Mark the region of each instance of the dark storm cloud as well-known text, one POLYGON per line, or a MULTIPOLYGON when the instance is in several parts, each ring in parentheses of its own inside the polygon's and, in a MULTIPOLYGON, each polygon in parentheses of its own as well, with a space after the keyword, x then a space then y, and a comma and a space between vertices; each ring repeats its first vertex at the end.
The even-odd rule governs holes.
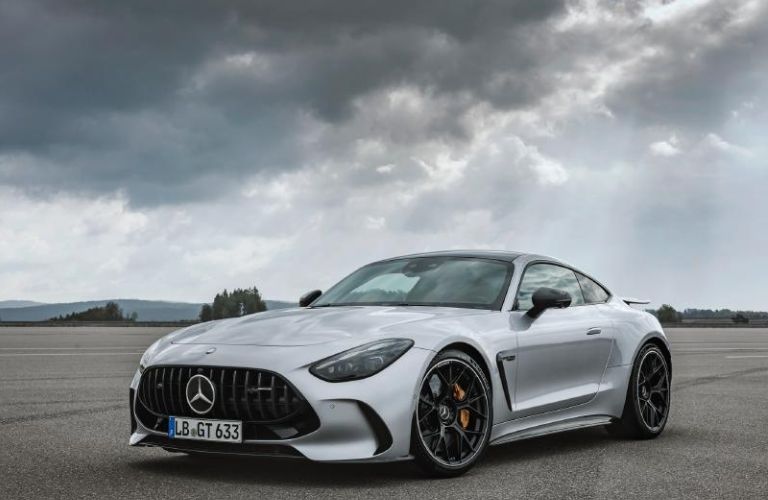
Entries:
POLYGON ((618 114, 641 125, 662 125, 708 131, 717 130, 733 111, 765 90, 765 75, 768 71, 768 59, 765 54, 768 46, 768 5, 764 3, 752 12, 747 12, 744 4, 736 2, 712 2, 708 7, 684 18, 684 28, 678 23, 648 28, 648 45, 659 47, 659 51, 636 69, 622 85, 616 87, 607 100, 610 108, 618 114))
MULTIPOLYGON (((331 125, 348 119, 354 99, 389 86, 412 85, 434 94, 454 94, 468 104, 482 101, 503 109, 529 106, 551 90, 538 72, 537 31, 565 8, 562 1, 424 2, 397 1, 227 2, 108 2, 16 0, 0 4, 0 161, 0 183, 28 188, 97 191, 126 190, 135 202, 168 202, 227 189, 244 176, 271 169, 294 168, 308 159, 297 145, 299 119, 307 114, 331 125), (265 67, 242 66, 225 58, 250 55, 264 61, 265 67)), ((446 122, 429 133, 460 137, 464 131, 446 122)))

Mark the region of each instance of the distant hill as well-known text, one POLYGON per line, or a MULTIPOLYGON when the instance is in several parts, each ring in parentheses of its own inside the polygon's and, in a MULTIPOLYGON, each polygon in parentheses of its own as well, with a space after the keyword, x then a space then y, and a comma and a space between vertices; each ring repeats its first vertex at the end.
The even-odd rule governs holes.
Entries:
MULTIPOLYGON (((138 321, 170 321, 193 320, 198 318, 202 303, 171 302, 133 299, 107 299, 101 300, 66 303, 43 304, 24 306, 0 306, 0 321, 44 321, 51 318, 85 311, 92 308, 105 306, 108 301, 116 302, 126 315, 136 312, 138 321)), ((297 306, 291 302, 266 300, 267 309, 279 309, 297 306)), ((26 302, 24 301, 5 301, 0 304, 7 303, 26 302)))
POLYGON ((42 305, 45 303, 27 300, 4 300, 0 302, 0 309, 5 308, 27 307, 30 306, 42 305))

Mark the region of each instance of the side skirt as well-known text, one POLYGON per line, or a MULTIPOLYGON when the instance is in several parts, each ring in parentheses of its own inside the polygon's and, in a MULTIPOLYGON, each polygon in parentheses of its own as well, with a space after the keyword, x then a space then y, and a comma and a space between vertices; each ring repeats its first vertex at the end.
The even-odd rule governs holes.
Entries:
POLYGON ((542 425, 531 428, 511 432, 497 437, 488 444, 492 445, 497 445, 561 432, 609 424, 614 419, 609 416, 599 415, 597 416, 581 417, 542 425))

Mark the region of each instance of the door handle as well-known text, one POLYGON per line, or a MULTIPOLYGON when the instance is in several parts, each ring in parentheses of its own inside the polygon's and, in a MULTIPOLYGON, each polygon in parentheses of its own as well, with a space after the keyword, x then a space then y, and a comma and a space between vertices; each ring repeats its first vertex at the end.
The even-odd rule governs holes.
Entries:
POLYGON ((592 335, 596 335, 600 334, 602 330, 599 328, 591 328, 585 333, 590 336, 592 335))

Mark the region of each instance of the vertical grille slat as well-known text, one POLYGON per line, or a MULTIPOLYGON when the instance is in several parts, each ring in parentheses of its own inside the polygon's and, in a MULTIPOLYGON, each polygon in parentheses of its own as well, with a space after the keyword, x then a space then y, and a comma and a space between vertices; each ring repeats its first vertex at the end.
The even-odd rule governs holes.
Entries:
POLYGON ((179 413, 182 414, 186 411, 185 408, 186 407, 185 402, 185 398, 183 394, 185 395, 185 388, 186 388, 185 384, 182 384, 183 376, 183 369, 179 367, 178 372, 178 383, 177 392, 179 404, 179 413))
POLYGON ((215 407, 202 418, 214 418, 261 423, 278 422, 305 411, 306 406, 303 399, 287 381, 275 373, 256 369, 173 366, 161 366, 146 369, 142 376, 137 392, 140 403, 155 415, 161 416, 202 417, 192 411, 186 400, 186 385, 194 374, 206 375, 215 386, 215 407))
POLYGON ((149 405, 153 408, 155 408, 154 403, 154 395, 152 389, 153 385, 152 384, 152 375, 154 374, 154 370, 148 373, 146 387, 146 400, 149 405))
POLYGON ((237 383, 237 370, 233 370, 232 377, 232 401, 234 410, 234 414, 237 419, 239 419, 240 415, 238 406, 237 401, 237 389, 236 391, 237 383))
POLYGON ((149 390, 148 391, 149 385, 148 379, 150 372, 145 371, 142 378, 142 386, 140 387, 140 391, 141 395, 140 399, 147 407, 150 405, 149 390))
POLYGON ((251 370, 246 370, 245 374, 245 378, 243 388, 243 395, 244 405, 246 409, 248 418, 250 421, 254 420, 252 409, 250 402, 249 389, 249 385, 251 374, 251 370))
POLYGON ((167 370, 166 368, 162 368, 159 387, 160 387, 162 392, 161 402, 164 414, 169 414, 168 407, 168 402, 166 384, 166 374, 167 370))
POLYGON ((224 389, 225 385, 225 371, 226 370, 222 369, 219 379, 219 383, 220 393, 219 402, 221 414, 222 418, 226 418, 225 395, 224 389))
POLYGON ((289 394, 289 389, 287 384, 283 382, 283 402, 286 408, 290 408, 291 406, 291 402, 289 394))
POLYGON ((153 371, 153 375, 154 375, 152 384, 151 388, 154 398, 155 406, 154 408, 156 412, 160 413, 160 405, 158 392, 157 388, 158 378, 158 371, 157 369, 153 371))
POLYGON ((261 395, 262 377, 262 372, 258 372, 257 376, 256 389, 255 391, 256 397, 255 405, 260 419, 264 420, 264 415, 261 395))
POLYGON ((271 390, 270 392, 271 396, 271 407, 273 415, 273 418, 278 418, 277 395, 276 377, 273 375, 271 378, 271 384, 270 386, 271 390))
POLYGON ((148 373, 145 369, 141 379, 138 393, 139 395, 139 401, 143 403, 146 407, 148 404, 148 400, 146 395, 147 391, 146 392, 147 384, 146 380, 148 373))
POLYGON ((176 391, 173 383, 175 370, 174 368, 170 368, 169 372, 168 385, 168 389, 167 391, 168 395, 168 399, 170 403, 170 411, 172 415, 176 415, 176 405, 174 395, 176 391))
MULTIPOLYGON (((235 399, 237 410, 239 415, 242 415, 245 420, 246 415, 246 411, 244 405, 243 399, 242 397, 244 393, 244 389, 241 391, 238 384, 233 387, 235 390, 235 399)), ((242 374, 240 378, 244 379, 243 380, 243 387, 244 385, 244 381, 247 371, 248 370, 242 370, 242 374)))

